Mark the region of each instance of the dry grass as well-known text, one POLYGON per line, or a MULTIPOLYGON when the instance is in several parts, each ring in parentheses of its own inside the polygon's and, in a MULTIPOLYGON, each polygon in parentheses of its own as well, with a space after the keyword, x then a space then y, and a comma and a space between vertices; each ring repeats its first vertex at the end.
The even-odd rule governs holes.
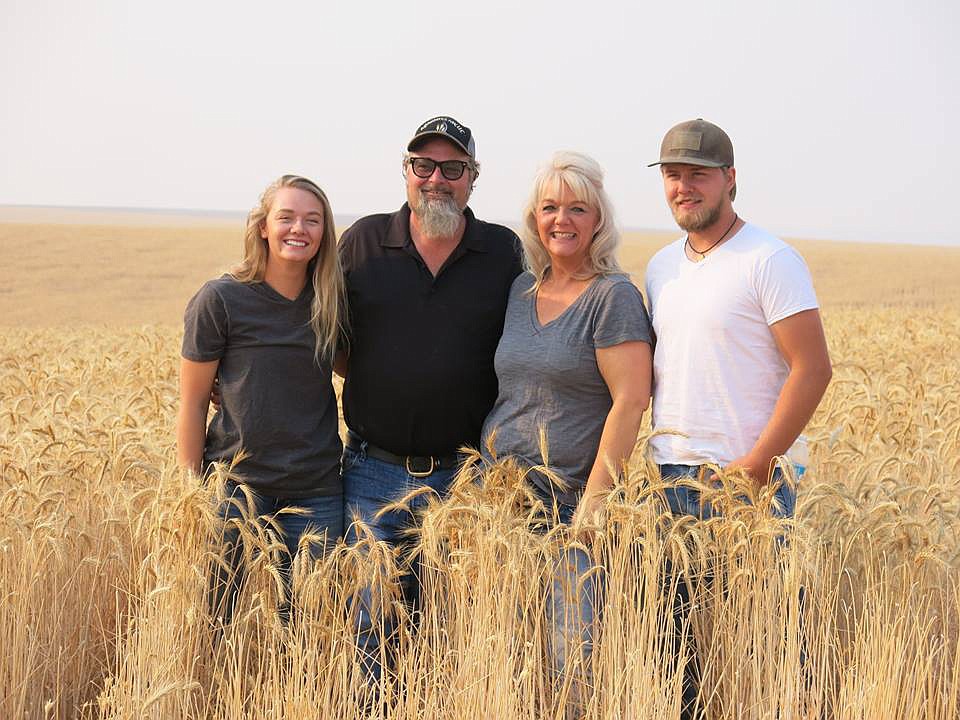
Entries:
POLYGON ((145 323, 180 324, 186 302, 204 281, 224 271, 241 252, 241 226, 190 227, 0 224, 0 294, 4 309, 0 324, 25 327, 70 325, 80 323, 126 326, 145 323))
MULTIPOLYGON (((837 306, 876 307, 930 307, 948 304, 960 304, 960 247, 890 245, 793 239, 791 243, 804 257, 813 275, 819 299, 827 309, 837 306)), ((646 263, 658 249, 668 242, 679 237, 679 233, 627 233, 623 253, 625 266, 641 284, 646 263)))
MULTIPOLYGON (((218 631, 204 603, 216 484, 200 488, 174 469, 172 441, 179 330, 175 324, 186 296, 233 252, 233 239, 185 276, 164 283, 118 250, 110 279, 122 269, 157 299, 119 309, 110 295, 105 316, 89 316, 98 288, 82 286, 71 299, 58 296, 61 277, 50 274, 47 297, 38 296, 33 269, 6 265, 19 314, 0 334, 0 718, 141 718, 560 717, 575 705, 586 718, 676 718, 682 673, 671 644, 671 599, 661 585, 688 581, 694 593, 692 644, 682 646, 682 659, 696 654, 703 669, 702 700, 709 718, 960 718, 960 359, 960 314, 956 281, 923 283, 923 270, 873 252, 876 267, 831 289, 829 272, 846 268, 847 247, 830 257, 805 249, 822 294, 835 378, 810 428, 812 464, 802 483, 797 521, 789 527, 769 519, 764 495, 745 505, 735 477, 715 494, 726 515, 707 524, 673 519, 660 512, 656 479, 639 455, 627 481, 607 506, 605 528, 587 548, 603 579, 605 605, 589 666, 576 666, 566 678, 549 671, 544 611, 552 568, 578 541, 559 532, 543 532, 518 472, 507 464, 462 477, 450 499, 427 509, 417 549, 425 563, 425 606, 417 624, 403 623, 396 661, 381 683, 382 703, 371 702, 352 643, 351 597, 373 576, 388 607, 395 607, 397 558, 373 541, 352 550, 341 546, 319 563, 296 568, 296 611, 288 627, 276 618, 276 538, 266 528, 253 538, 252 576, 233 627, 218 631), (67 327, 49 317, 49 308, 82 306, 72 318, 106 324, 67 327), (167 325, 128 327, 150 319, 142 313, 157 312, 167 325)), ((139 228, 143 248, 163 234, 173 245, 151 267, 186 271, 184 244, 213 232, 139 228)), ((67 263, 80 277, 98 266, 75 250, 67 263)), ((9 248, 25 226, 0 227, 5 259, 9 248)), ((68 243, 47 246, 68 254, 68 243)), ((105 230, 102 249, 114 246, 105 230)))
MULTIPOLYGON (((37 212, 15 216, 27 222, 1 222, 11 211, 0 214, 0 298, 4 304, 0 325, 28 327, 69 325, 78 323, 123 326, 144 324, 180 325, 186 301, 204 281, 226 270, 241 253, 241 223, 211 220, 197 227, 186 224, 196 219, 159 216, 142 225, 116 224, 139 221, 139 216, 118 215, 92 214, 86 220, 105 224, 39 224, 37 212)), ((925 307, 960 302, 960 248, 920 247, 795 240, 795 244, 807 260, 816 280, 819 297, 827 308, 836 305, 925 307)), ((624 267, 641 283, 646 262, 659 247, 678 236, 672 232, 628 233, 623 252, 624 267)))

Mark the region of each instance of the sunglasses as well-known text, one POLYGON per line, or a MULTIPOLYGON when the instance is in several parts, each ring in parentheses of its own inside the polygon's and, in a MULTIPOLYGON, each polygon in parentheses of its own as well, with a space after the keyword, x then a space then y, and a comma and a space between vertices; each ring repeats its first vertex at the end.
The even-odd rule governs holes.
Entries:
POLYGON ((457 160, 437 161, 424 157, 410 157, 407 161, 415 175, 420 178, 425 179, 431 177, 438 166, 442 175, 446 179, 451 181, 460 179, 467 168, 471 167, 471 163, 464 161, 457 160))

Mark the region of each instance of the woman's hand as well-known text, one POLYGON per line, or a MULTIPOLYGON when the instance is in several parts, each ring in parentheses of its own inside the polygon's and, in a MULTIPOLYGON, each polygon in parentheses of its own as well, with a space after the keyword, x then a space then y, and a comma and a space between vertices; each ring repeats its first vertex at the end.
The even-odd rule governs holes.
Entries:
POLYGON ((603 524, 601 514, 606 493, 592 493, 588 495, 586 491, 581 498, 575 512, 570 521, 570 528, 575 539, 586 545, 591 545, 597 528, 603 524))
POLYGON ((212 404, 216 410, 219 410, 222 402, 222 397, 220 392, 219 379, 215 377, 210 396, 210 404, 212 404))
POLYGON ((333 365, 333 371, 342 378, 346 379, 349 366, 349 356, 345 351, 341 350, 335 354, 333 365))

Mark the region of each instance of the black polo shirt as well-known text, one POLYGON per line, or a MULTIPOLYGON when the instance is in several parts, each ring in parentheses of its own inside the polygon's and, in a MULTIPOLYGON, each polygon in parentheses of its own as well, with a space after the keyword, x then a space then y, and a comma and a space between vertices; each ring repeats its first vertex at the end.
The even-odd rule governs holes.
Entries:
POLYGON ((410 209, 406 203, 398 212, 363 217, 347 230, 340 241, 340 253, 346 279, 350 313, 350 346, 349 369, 342 396, 347 427, 372 444, 400 455, 445 455, 465 444, 478 446, 483 420, 494 404, 498 389, 493 357, 502 332, 506 305, 511 284, 522 268, 519 240, 509 228, 477 220, 469 208, 465 210, 466 226, 463 238, 434 278, 416 249, 409 231, 410 209))

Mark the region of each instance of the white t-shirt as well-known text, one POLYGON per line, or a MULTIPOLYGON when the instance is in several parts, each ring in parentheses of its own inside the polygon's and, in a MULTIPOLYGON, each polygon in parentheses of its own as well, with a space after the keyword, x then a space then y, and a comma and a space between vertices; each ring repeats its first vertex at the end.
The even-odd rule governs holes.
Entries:
POLYGON ((802 311, 818 307, 810 273, 803 259, 793 248, 760 228, 747 224, 698 263, 687 259, 682 238, 659 251, 651 260, 646 271, 646 289, 656 341, 654 356, 653 430, 677 430, 689 436, 661 435, 651 439, 654 462, 695 465, 711 462, 722 466, 750 451, 768 421, 789 371, 768 326, 802 311))

